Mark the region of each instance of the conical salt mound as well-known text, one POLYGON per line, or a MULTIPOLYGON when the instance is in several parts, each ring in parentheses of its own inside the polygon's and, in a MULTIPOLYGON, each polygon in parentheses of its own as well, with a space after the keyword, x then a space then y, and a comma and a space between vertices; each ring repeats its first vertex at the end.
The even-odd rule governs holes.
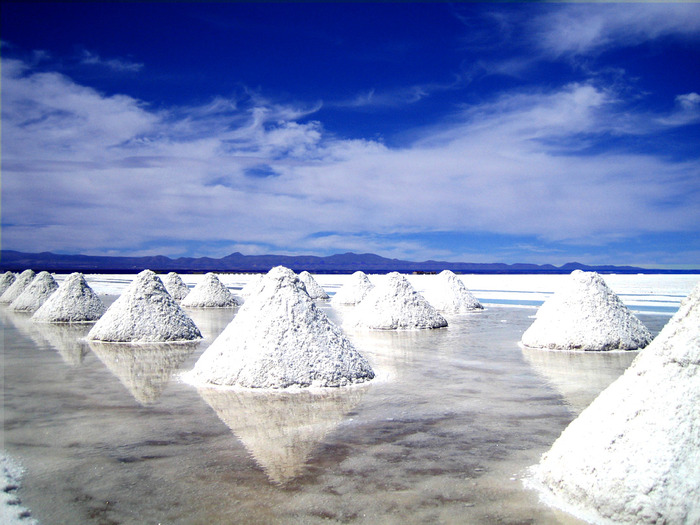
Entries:
POLYGON ((374 374, 368 362, 354 347, 337 326, 333 324, 306 293, 303 284, 291 270, 277 267, 269 272, 259 293, 249 298, 229 325, 201 356, 190 376, 194 382, 221 385, 235 385, 252 388, 284 388, 292 386, 339 386, 366 381, 373 378, 374 374))
POLYGON ((482 310, 483 306, 479 302, 467 288, 460 278, 458 278, 451 270, 444 270, 435 278, 431 280, 431 286, 425 291, 424 295, 429 301, 438 311, 450 314, 459 314, 472 312, 476 310, 482 310))
POLYGON ((16 275, 12 272, 8 271, 0 277, 0 296, 16 281, 16 275))
POLYGON ((238 306, 239 302, 227 288, 225 287, 214 273, 207 273, 204 277, 186 297, 182 300, 181 305, 186 307, 209 308, 232 307, 238 306))
POLYGON ((179 275, 175 272, 169 272, 163 280, 163 283, 166 289, 173 299, 177 301, 181 301, 189 294, 190 290, 179 275))
POLYGON ((74 273, 69 276, 35 313, 32 319, 39 322, 62 323, 89 322, 98 320, 105 312, 106 308, 98 296, 90 287, 81 273, 74 273))
POLYGON ((354 388, 268 392, 205 388, 198 389, 201 396, 240 440, 272 482, 281 484, 290 481, 304 472, 307 463, 324 439, 342 423, 346 414, 357 406, 368 388, 354 388))
POLYGON ((202 337, 200 331, 169 294, 156 274, 148 269, 139 273, 123 294, 113 303, 88 334, 87 339, 110 342, 162 342, 191 341, 202 337))
POLYGON ((640 353, 624 374, 599 395, 566 429, 534 469, 534 481, 538 483, 552 503, 594 522, 603 523, 700 524, 700 285, 698 285, 654 341, 640 353))
POLYGON ((12 303, 34 279, 36 275, 34 271, 29 269, 22 272, 10 286, 5 291, 0 298, 0 303, 12 303))
POLYGON ((305 284, 306 290, 308 294, 312 299, 325 300, 329 299, 328 295, 323 289, 316 281, 310 273, 306 271, 302 271, 299 275, 299 279, 305 284))
POLYGON ((33 313, 41 307, 57 289, 58 285, 52 275, 45 271, 41 271, 25 289, 10 305, 9 309, 14 311, 21 312, 33 313))
POLYGON ((361 271, 357 271, 351 275, 347 282, 344 284, 332 298, 332 303, 339 305, 354 305, 362 301, 367 294, 374 286, 365 273, 361 271))
POLYGON ((246 298, 257 293, 257 292, 261 286, 261 283, 264 277, 264 274, 257 274, 253 276, 248 282, 242 289, 239 294, 242 297, 246 298))
POLYGON ((540 308, 533 323, 522 336, 521 344, 528 347, 567 350, 605 351, 610 350, 631 350, 645 347, 652 339, 650 332, 628 309, 597 273, 576 270, 570 276, 566 286, 551 296, 540 308))
POLYGON ((89 343, 91 349, 114 376, 116 376, 138 403, 142 405, 154 404, 161 396, 172 377, 183 363, 195 350, 196 344, 169 344, 165 343, 136 345, 132 345, 101 343, 89 343))
POLYGON ((397 272, 392 272, 386 276, 386 280, 374 287, 357 306, 353 316, 349 317, 349 322, 357 327, 384 330, 411 329, 428 329, 446 327, 449 323, 428 302, 422 295, 415 291, 406 278, 397 272))

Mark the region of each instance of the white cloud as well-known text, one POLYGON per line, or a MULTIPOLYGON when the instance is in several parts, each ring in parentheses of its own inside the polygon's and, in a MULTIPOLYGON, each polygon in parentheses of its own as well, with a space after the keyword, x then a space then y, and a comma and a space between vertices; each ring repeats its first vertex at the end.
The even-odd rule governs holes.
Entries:
POLYGON ((118 72, 137 72, 143 69, 144 64, 135 62, 122 58, 105 59, 94 53, 87 50, 83 50, 80 56, 80 62, 85 65, 105 67, 118 72))
MULTIPOLYGON (((582 137, 595 142, 602 133, 625 134, 629 113, 610 92, 590 84, 574 84, 549 91, 513 93, 454 115, 450 123, 421 130, 411 144, 396 150, 370 140, 341 140, 328 135, 320 122, 307 119, 318 107, 283 106, 251 95, 237 99, 218 98, 201 107, 154 111, 128 96, 106 96, 56 73, 33 74, 17 61, 3 62, 3 246, 8 249, 94 252, 144 250, 193 242, 199 245, 262 246, 285 252, 371 251, 397 257, 450 257, 450 247, 437 253, 424 247, 416 235, 428 232, 491 232, 503 235, 539 236, 550 241, 602 245, 615 238, 653 232, 693 230, 700 224, 699 198, 700 161, 674 162, 654 154, 609 151, 592 155, 573 145, 582 137), (279 176, 261 178, 246 175, 248 168, 267 165, 279 176)), ((679 110, 692 111, 698 101, 693 93, 678 97, 679 110)))

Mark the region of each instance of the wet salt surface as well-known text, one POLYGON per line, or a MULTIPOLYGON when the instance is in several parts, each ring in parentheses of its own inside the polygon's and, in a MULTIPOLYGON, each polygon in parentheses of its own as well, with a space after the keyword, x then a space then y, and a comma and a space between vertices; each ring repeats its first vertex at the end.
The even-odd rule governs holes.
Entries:
MULTIPOLYGON (((188 370, 238 310, 187 310, 206 338, 195 346, 164 345, 157 352, 141 352, 138 359, 79 341, 92 325, 67 328, 32 324, 27 316, 0 309, 4 338, 3 447, 27 468, 18 497, 41 523, 312 523, 329 522, 376 523, 581 523, 540 503, 536 494, 523 488, 521 478, 573 418, 632 361, 636 353, 587 355, 520 350, 517 343, 536 310, 493 306, 482 312, 448 318, 450 328, 411 332, 345 332, 377 371, 378 379, 368 385, 314 395, 264 394, 194 388, 177 380, 178 372, 188 370)), ((640 318, 655 335, 669 316, 641 314, 640 318)), ((335 322, 341 323, 344 310, 319 304, 335 322)))

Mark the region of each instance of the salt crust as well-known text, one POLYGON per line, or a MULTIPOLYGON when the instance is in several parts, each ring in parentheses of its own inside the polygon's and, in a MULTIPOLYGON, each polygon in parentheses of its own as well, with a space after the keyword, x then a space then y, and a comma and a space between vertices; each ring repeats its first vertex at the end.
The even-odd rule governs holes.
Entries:
POLYGON ((40 322, 61 323, 90 322, 98 320, 106 311, 106 307, 97 295, 90 287, 81 273, 73 273, 67 277, 58 288, 33 315, 32 320, 40 322))
POLYGON ((450 314, 459 314, 473 312, 484 308, 468 289, 462 281, 451 270, 444 270, 437 276, 430 280, 430 286, 425 290, 424 295, 431 305, 435 307, 438 311, 450 314))
POLYGON ((234 307, 239 305, 239 301, 234 296, 223 284, 215 274, 210 272, 205 275, 204 277, 186 297, 182 300, 181 305, 186 307, 207 308, 211 308, 234 307))
POLYGON ((305 284, 306 291, 309 296, 313 299, 324 300, 328 300, 329 298, 328 294, 325 291, 316 281, 310 273, 306 271, 302 271, 298 276, 301 281, 305 284))
POLYGON ((201 333, 194 323, 177 304, 167 292, 161 281, 155 273, 149 270, 145 270, 139 273, 127 289, 109 308, 87 335, 88 340, 112 342, 164 342, 189 341, 201 338, 201 333))
POLYGON ((33 313, 37 311, 59 287, 52 275, 44 270, 36 275, 34 279, 14 301, 10 305, 9 309, 18 312, 24 312, 33 313))
POLYGON ((678 311, 652 343, 640 353, 624 374, 599 395, 565 430, 533 470, 534 482, 545 488, 545 496, 558 506, 597 523, 700 524, 700 477, 697 472, 700 465, 700 284, 685 299, 678 311))
POLYGON ((5 291, 1 297, 0 295, 0 303, 12 303, 34 279, 36 275, 34 271, 29 268, 21 273, 11 285, 5 291))
POLYGON ((169 272, 162 281, 166 289, 173 299, 177 301, 181 301, 189 294, 190 290, 179 275, 175 272, 169 272))
POLYGON ((19 487, 24 471, 22 467, 4 451, 0 451, 0 523, 7 525, 23 524, 24 525, 36 525, 38 521, 30 517, 30 513, 26 508, 22 506, 16 492, 19 487))
POLYGON ((336 293, 332 299, 332 303, 338 305, 354 305, 360 302, 374 286, 365 273, 361 271, 357 271, 352 274, 348 280, 336 293))
POLYGON ((0 277, 0 296, 13 284, 16 279, 16 275, 12 272, 8 271, 0 277))
POLYGON ((565 286, 548 298, 538 311, 535 320, 522 336, 521 344, 528 347, 563 350, 603 351, 616 350, 631 350, 645 347, 651 342, 652 336, 643 324, 628 309, 597 273, 575 270, 570 276, 565 286))
POLYGON ((386 276, 385 280, 370 291, 358 305, 352 315, 348 316, 348 325, 363 328, 383 330, 416 329, 430 329, 444 327, 448 325, 444 317, 435 310, 422 295, 415 290, 405 277, 397 272, 392 272, 386 276))
POLYGON ((334 387, 363 382, 373 378, 374 374, 368 362, 342 333, 315 304, 306 292, 303 284, 292 270, 277 266, 271 270, 263 281, 260 291, 249 298, 232 321, 202 355, 186 378, 194 384, 236 386, 249 388, 334 387))

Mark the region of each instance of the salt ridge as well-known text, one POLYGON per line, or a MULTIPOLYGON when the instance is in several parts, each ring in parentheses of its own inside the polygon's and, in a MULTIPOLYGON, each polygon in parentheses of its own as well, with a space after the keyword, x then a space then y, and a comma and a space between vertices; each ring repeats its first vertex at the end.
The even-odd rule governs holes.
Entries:
POLYGON ((106 307, 97 295, 90 287, 81 273, 73 273, 67 277, 59 287, 33 315, 32 320, 40 322, 61 323, 89 322, 98 320, 106 311, 106 307))

